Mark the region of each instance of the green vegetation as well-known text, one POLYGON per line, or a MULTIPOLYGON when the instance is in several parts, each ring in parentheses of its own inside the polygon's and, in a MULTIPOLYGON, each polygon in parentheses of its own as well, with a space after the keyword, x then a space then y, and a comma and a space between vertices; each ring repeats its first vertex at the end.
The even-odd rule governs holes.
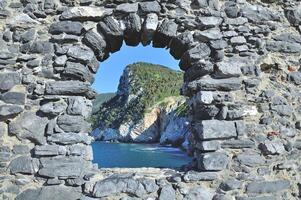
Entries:
POLYGON ((113 98, 116 94, 114 93, 100 93, 102 94, 98 94, 93 102, 93 108, 92 113, 94 114, 98 112, 103 103, 113 98))
POLYGON ((167 97, 180 95, 180 89, 183 83, 183 72, 173 70, 163 66, 140 62, 127 66, 120 80, 119 89, 120 90, 129 92, 126 94, 118 94, 108 101, 103 103, 99 110, 99 112, 94 115, 92 120, 94 127, 107 128, 107 127, 114 128, 118 128, 123 123, 130 121, 137 121, 143 118, 144 113, 155 104, 158 103, 167 97), (127 85, 124 82, 128 75, 128 82, 131 84, 127 85))

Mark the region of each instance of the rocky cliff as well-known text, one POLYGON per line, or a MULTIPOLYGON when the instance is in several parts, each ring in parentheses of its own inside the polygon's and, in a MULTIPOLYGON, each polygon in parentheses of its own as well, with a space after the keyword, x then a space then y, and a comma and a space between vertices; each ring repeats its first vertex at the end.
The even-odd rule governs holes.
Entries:
POLYGON ((127 142, 148 143, 159 142, 162 144, 171 144, 175 146, 182 145, 188 135, 188 122, 186 110, 186 98, 180 95, 180 88, 183 81, 183 76, 181 72, 172 70, 165 67, 146 63, 136 63, 126 67, 120 80, 116 96, 106 102, 103 103, 98 112, 94 114, 94 130, 92 134, 97 140, 127 142))

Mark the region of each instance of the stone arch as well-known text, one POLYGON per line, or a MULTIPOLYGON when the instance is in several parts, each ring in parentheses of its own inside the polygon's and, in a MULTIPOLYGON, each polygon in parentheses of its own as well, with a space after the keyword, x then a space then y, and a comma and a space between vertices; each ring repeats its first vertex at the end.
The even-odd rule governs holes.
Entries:
MULTIPOLYGON (((267 88, 269 78, 276 80, 281 74, 270 77, 260 74, 260 68, 273 68, 275 63, 290 65, 300 59, 301 42, 298 23, 300 5, 268 4, 259 5, 255 2, 183 1, 133 1, 122 3, 111 1, 27 1, 22 4, 12 4, 1 13, 5 19, 7 15, 16 16, 5 20, 7 26, 3 26, 2 43, 7 52, 1 53, 0 84, 2 106, 0 110, 1 117, 0 130, 4 132, 2 154, 9 157, 4 160, 4 174, 10 174, 5 183, 19 180, 16 174, 30 174, 27 178, 31 183, 34 178, 39 183, 32 186, 33 190, 22 186, 19 191, 10 195, 19 199, 79 198, 83 194, 94 197, 132 195, 140 198, 155 195, 158 190, 161 199, 167 194, 176 195, 171 182, 177 182, 177 176, 182 177, 184 181, 216 181, 217 186, 210 189, 190 188, 190 193, 209 200, 218 189, 226 191, 239 190, 246 199, 249 194, 269 193, 281 191, 290 197, 297 196, 298 178, 289 180, 280 175, 271 174, 267 179, 272 181, 233 180, 229 178, 238 174, 266 167, 270 155, 281 155, 273 157, 278 163, 286 152, 284 143, 279 138, 271 141, 257 139, 254 135, 261 131, 278 137, 278 131, 274 131, 275 127, 283 132, 294 131, 283 138, 292 137, 292 149, 299 152, 300 120, 298 111, 293 114, 292 108, 301 109, 292 101, 300 99, 300 91, 289 100, 271 93, 267 88), (90 87, 94 75, 97 71, 100 61, 107 59, 110 54, 119 50, 124 40, 127 45, 135 46, 139 44, 149 45, 151 41, 156 48, 169 48, 172 56, 180 61, 180 67, 185 72, 182 93, 190 97, 190 112, 193 136, 191 145, 195 153, 194 169, 202 172, 179 173, 167 179, 167 183, 160 185, 154 179, 131 177, 106 179, 96 182, 92 174, 101 173, 94 171, 91 163, 92 155, 88 133, 89 125, 87 119, 94 94, 90 87), (279 34, 284 28, 279 25, 291 23, 291 30, 285 34, 279 34), (281 121, 281 116, 294 121, 295 127, 290 123, 281 121), (228 183, 217 179, 221 177, 227 177, 228 183), (269 99, 273 103, 266 109, 269 99), (269 124, 271 117, 275 122, 269 124), (244 190, 241 185, 248 186, 244 190), (282 56, 289 57, 286 61, 282 56), (42 184, 49 185, 41 188, 42 184)), ((292 70, 287 77, 291 89, 300 89, 300 73, 292 70)), ((189 193, 183 192, 180 196, 190 199, 189 193)), ((271 82, 281 88, 284 83, 271 82)))

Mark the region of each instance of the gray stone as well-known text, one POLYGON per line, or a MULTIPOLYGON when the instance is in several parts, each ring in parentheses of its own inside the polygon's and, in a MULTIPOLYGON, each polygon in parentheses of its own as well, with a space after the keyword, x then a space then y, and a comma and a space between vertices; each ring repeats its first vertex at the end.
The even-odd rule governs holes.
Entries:
POLYGON ((16 116, 23 111, 23 108, 17 105, 0 105, 0 120, 2 120, 15 117, 16 116))
POLYGON ((219 62, 216 64, 216 70, 214 74, 215 77, 220 78, 224 78, 237 77, 241 76, 242 73, 241 70, 242 63, 235 61, 227 60, 229 61, 225 61, 219 62))
POLYGON ((80 22, 64 21, 60 21, 62 22, 53 23, 49 28, 49 33, 54 34, 59 34, 63 33, 77 35, 81 35, 83 31, 83 26, 80 22))
POLYGON ((135 13, 131 13, 125 18, 124 22, 125 24, 124 37, 125 43, 130 46, 136 46, 140 43, 141 37, 141 26, 142 28, 140 17, 135 13))
POLYGON ((206 152, 215 151, 219 149, 221 148, 219 147, 221 147, 219 142, 217 141, 200 141, 202 142, 198 142, 195 146, 195 147, 203 152, 206 152))
POLYGON ((112 14, 112 10, 108 9, 104 9, 103 7, 95 7, 83 6, 79 6, 77 7, 70 7, 63 12, 60 16, 60 20, 78 20, 80 21, 85 20, 98 21, 108 15, 112 14))
POLYGON ((190 189, 188 193, 184 196, 183 200, 208 200, 213 198, 213 192, 211 191, 206 190, 200 187, 196 187, 191 189, 190 189))
POLYGON ((238 149, 245 148, 254 148, 255 146, 255 142, 247 139, 245 140, 227 140, 222 142, 221 147, 224 148, 238 149))
POLYGON ((27 31, 22 34, 21 33, 20 40, 22 43, 26 43, 34 40, 36 35, 36 31, 35 29, 31 29, 27 31))
POLYGON ((139 6, 142 11, 142 12, 147 13, 159 13, 161 11, 161 7, 159 3, 156 1, 150 1, 148 2, 139 2, 139 6))
POLYGON ((237 37, 232 37, 230 40, 230 42, 234 45, 239 45, 247 43, 246 42, 246 41, 245 37, 241 36, 235 36, 237 37))
POLYGON ((73 187, 68 187, 60 185, 60 186, 54 185, 56 186, 48 186, 40 188, 34 189, 28 189, 19 194, 16 198, 16 200, 49 200, 53 199, 58 200, 72 200, 79 199, 82 195, 79 190, 73 187))
POLYGON ((293 43, 301 43, 301 36, 299 35, 288 32, 286 33, 282 33, 278 35, 271 37, 275 40, 279 41, 283 41, 293 43))
POLYGON ((208 153, 200 154, 198 158, 198 167, 200 170, 211 171, 220 171, 226 169, 227 166, 229 162, 229 159, 227 155, 223 153, 217 152, 213 152, 215 153, 208 153))
POLYGON ((67 60, 68 59, 66 55, 62 55, 62 56, 57 57, 54 61, 55 66, 62 67, 66 64, 67 60))
MULTIPOLYGON (((93 50, 98 59, 102 60, 106 58, 107 56, 106 48, 107 46, 106 42, 103 36, 99 34, 98 34, 96 30, 89 30, 85 35, 83 41, 83 42, 93 50)), ((96 72, 95 70, 94 72, 96 72)))
POLYGON ((115 18, 111 17, 106 17, 103 21, 98 24, 98 27, 101 33, 105 36, 108 48, 112 53, 119 51, 122 45, 123 39, 123 31, 115 18))
POLYGON ((200 23, 200 28, 203 29, 207 29, 217 27, 222 23, 222 18, 218 17, 214 17, 213 16, 209 17, 199 17, 198 20, 200 23))
POLYGON ((93 51, 89 50, 91 49, 84 48, 80 46, 73 46, 68 49, 67 55, 75 59, 84 63, 88 63, 92 60, 93 60, 94 55, 93 51))
POLYGON ((74 144, 69 147, 69 155, 76 156, 80 156, 82 157, 86 160, 93 160, 93 156, 92 147, 88 145, 80 144, 74 144))
POLYGON ((78 143, 91 144, 92 138, 86 134, 67 133, 58 133, 56 134, 52 134, 52 135, 47 137, 47 141, 54 143, 65 145, 74 144, 78 143))
POLYGON ((3 136, 8 134, 8 125, 4 122, 0 122, 0 138, 4 137, 3 136))
POLYGON ((216 28, 210 28, 212 29, 208 29, 203 31, 196 31, 194 35, 194 37, 198 40, 202 42, 208 42, 212 40, 218 40, 222 39, 223 36, 221 32, 220 33, 220 29, 216 28))
POLYGON ((72 62, 67 61, 64 69, 62 73, 62 77, 67 78, 72 78, 77 79, 81 81, 86 81, 92 83, 94 82, 94 78, 92 73, 90 71, 88 67, 80 63, 72 62))
POLYGON ((247 4, 241 8, 241 12, 242 16, 247 18, 250 22, 259 23, 259 24, 265 21, 280 21, 280 14, 271 10, 271 9, 259 5, 255 5, 247 4))
POLYGON ((263 142, 264 143, 259 144, 259 147, 263 153, 263 154, 267 155, 284 154, 286 152, 283 144, 280 140, 272 141, 267 140, 263 142))
POLYGON ((286 10, 286 12, 285 13, 288 20, 293 26, 297 26, 301 24, 301 7, 299 4, 298 6, 294 7, 291 9, 286 10))
POLYGON ((150 13, 149 15, 148 13, 145 19, 143 24, 142 29, 141 41, 144 46, 145 46, 151 43, 154 34, 157 29, 158 23, 159 25, 158 16, 154 13, 150 13))
POLYGON ((271 196, 270 195, 268 196, 263 196, 249 197, 236 197, 236 200, 278 200, 280 199, 274 196, 275 195, 271 196))
POLYGON ((172 38, 176 36, 177 32, 177 29, 178 25, 173 21, 166 19, 159 25, 153 39, 153 47, 159 48, 163 48, 169 45, 170 42, 172 38))
POLYGON ((245 153, 243 153, 236 156, 235 160, 242 165, 245 165, 250 167, 254 167, 259 166, 265 164, 265 162, 264 158, 257 154, 245 153))
POLYGON ((186 70, 190 67, 198 62, 199 60, 208 59, 211 53, 211 51, 208 45, 204 43, 200 43, 199 45, 185 52, 180 61, 179 66, 180 66, 182 70, 186 70))
POLYGON ((73 115, 80 115, 86 118, 88 118, 90 115, 92 111, 91 112, 92 107, 92 103, 83 97, 79 97, 81 96, 77 97, 72 97, 68 99, 68 103, 69 105, 67 111, 68 114, 73 115))
POLYGON ((19 15, 13 15, 15 16, 10 19, 9 19, 7 23, 8 25, 12 30, 15 29, 21 28, 22 29, 32 28, 40 24, 38 21, 33 19, 28 15, 24 13, 23 13, 19 15))
POLYGON ((208 139, 225 139, 235 137, 237 137, 235 123, 231 121, 209 120, 203 120, 202 122, 198 123, 195 127, 195 128, 198 133, 200 138, 203 139, 207 140, 208 139))
POLYGON ((299 72, 293 72, 289 73, 288 78, 288 80, 297 85, 301 85, 301 72, 297 71, 299 72))
POLYGON ((117 5, 116 10, 116 12, 127 13, 134 13, 138 11, 138 3, 122 3, 124 4, 117 5))
POLYGON ((90 91, 88 83, 84 83, 79 81, 53 81, 55 82, 50 82, 46 83, 46 94, 55 95, 77 95, 86 94, 90 91))
POLYGON ((15 135, 20 139, 27 139, 37 144, 44 144, 46 140, 45 139, 44 134, 46 125, 48 122, 47 118, 37 116, 35 112, 27 111, 26 111, 21 114, 9 124, 9 133, 13 135, 15 135))
POLYGON ((65 155, 67 151, 65 147, 64 146, 54 145, 44 145, 42 146, 35 146, 34 150, 34 154, 37 156, 50 156, 65 155))
POLYGON ((61 179, 74 178, 80 177, 84 175, 85 171, 89 166, 89 163, 80 158, 74 157, 53 157, 47 158, 45 157, 40 159, 41 165, 41 167, 38 173, 42 176, 51 178, 55 178, 57 177, 61 179))
POLYGON ((235 2, 231 1, 227 1, 226 3, 225 1, 225 9, 224 9, 227 16, 227 17, 232 18, 237 18, 240 10, 238 6, 235 2))
POLYGON ((14 145, 13 150, 14 154, 29 154, 30 152, 30 150, 28 146, 24 145, 14 145))
POLYGON ((286 180, 279 180, 275 181, 255 181, 248 184, 246 188, 247 193, 260 193, 258 194, 267 193, 275 193, 284 190, 288 189, 290 186, 290 181, 286 180))
POLYGON ((32 158, 29 156, 21 156, 11 161, 9 167, 11 174, 21 173, 24 174, 33 174, 37 172, 39 168, 39 160, 34 158, 32 158))
POLYGON ((60 100, 60 101, 51 102, 44 104, 40 107, 40 111, 48 115, 55 116, 56 116, 62 113, 66 110, 67 106, 66 102, 64 100, 60 100))
POLYGON ((242 80, 239 78, 218 79, 207 78, 202 78, 185 84, 184 87, 184 94, 189 95, 190 95, 193 93, 195 93, 201 90, 206 91, 217 91, 215 90, 222 91, 233 91, 238 90, 241 88, 242 80))
MULTIPOLYGON (((19 50, 23 53, 41 54, 46 54, 53 53, 54 51, 53 43, 46 41, 39 41, 32 43, 32 45, 28 48, 30 49, 26 49, 26 48, 22 50, 23 49, 19 50)), ((24 48, 24 45, 23 46, 24 48)), ((21 47, 22 49, 22 46, 21 47)))
POLYGON ((160 192, 159 197, 158 199, 161 200, 165 200, 176 199, 176 195, 175 191, 171 185, 167 185, 163 187, 162 188, 160 192))
POLYGON ((170 54, 176 59, 180 59, 184 53, 185 52, 192 46, 193 42, 193 37, 192 33, 188 32, 184 32, 171 40, 170 47, 170 54))
POLYGON ((17 72, 9 72, 7 73, 0 73, 0 90, 5 91, 6 91, 12 88, 12 87, 21 83, 21 77, 19 73, 17 72))
POLYGON ((215 172, 200 172, 192 171, 188 171, 184 176, 183 178, 185 182, 189 182, 202 181, 210 181, 214 180, 218 178, 218 174, 215 172))
POLYGON ((221 189, 225 191, 235 190, 236 189, 240 189, 242 186, 242 182, 237 180, 233 178, 229 178, 231 179, 228 179, 222 182, 220 186, 221 189))
POLYGON ((266 49, 269 51, 275 52, 290 53, 300 53, 301 51, 301 45, 297 43, 293 43, 281 41, 267 41, 266 45, 266 49))
POLYGON ((286 105, 272 105, 271 107, 271 111, 272 110, 274 111, 281 116, 286 116, 290 117, 292 115, 293 111, 291 107, 292 106, 286 105))
POLYGON ((203 76, 205 76, 214 72, 214 66, 211 62, 202 60, 195 62, 193 65, 186 70, 184 76, 184 80, 188 82, 191 81, 193 81, 203 76))
POLYGON ((57 118, 57 123, 60 128, 66 132, 84 133, 86 133, 89 131, 90 125, 89 123, 85 121, 85 119, 81 116, 63 115, 62 115, 57 118))

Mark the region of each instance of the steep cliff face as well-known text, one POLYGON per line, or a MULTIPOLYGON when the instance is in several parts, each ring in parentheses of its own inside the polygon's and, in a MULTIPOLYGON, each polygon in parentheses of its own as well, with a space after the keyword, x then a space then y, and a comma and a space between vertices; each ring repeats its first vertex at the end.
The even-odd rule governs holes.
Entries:
POLYGON ((97 140, 146 143, 159 142, 163 144, 182 145, 188 135, 188 121, 185 113, 187 108, 185 97, 179 95, 183 77, 181 72, 175 71, 162 66, 154 65, 146 63, 137 63, 126 67, 121 78, 116 95, 108 101, 102 104, 98 112, 94 116, 94 130, 92 134, 97 140))

